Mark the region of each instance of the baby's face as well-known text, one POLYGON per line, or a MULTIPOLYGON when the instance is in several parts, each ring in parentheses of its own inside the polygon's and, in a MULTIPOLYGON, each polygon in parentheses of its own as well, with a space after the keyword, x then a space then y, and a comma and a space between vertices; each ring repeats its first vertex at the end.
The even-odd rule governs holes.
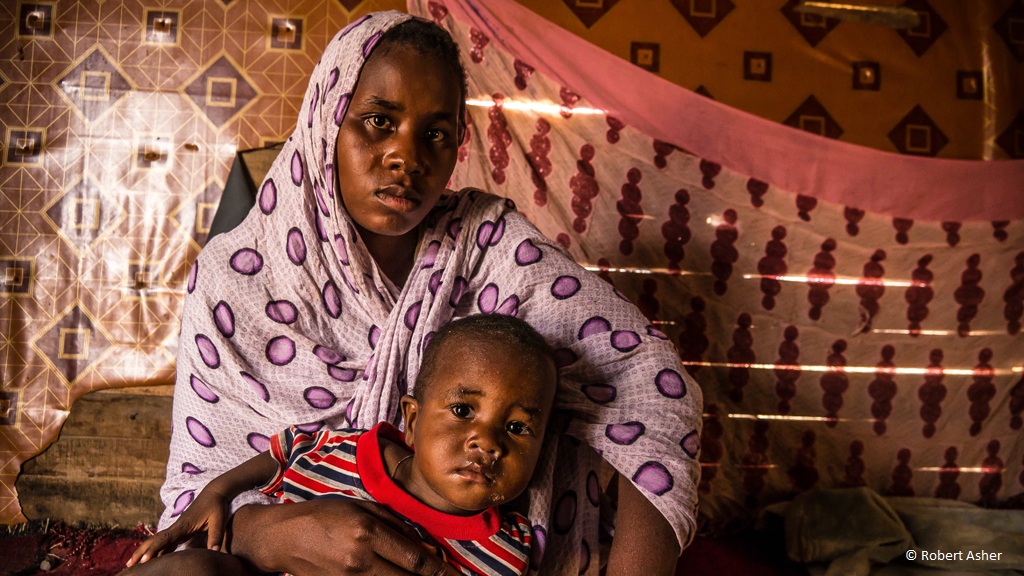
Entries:
POLYGON ((415 450, 410 482, 405 488, 435 509, 454 514, 469 514, 512 500, 524 491, 533 473, 540 451, 556 385, 556 368, 550 359, 489 342, 464 342, 458 337, 447 343, 441 366, 437 367, 421 404, 407 396, 403 400, 407 439, 415 450))

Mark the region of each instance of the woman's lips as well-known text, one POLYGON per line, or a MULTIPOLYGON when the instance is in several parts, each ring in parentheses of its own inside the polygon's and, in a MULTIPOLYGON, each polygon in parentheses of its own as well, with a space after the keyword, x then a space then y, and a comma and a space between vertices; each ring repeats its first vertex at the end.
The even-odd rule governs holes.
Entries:
POLYGON ((390 208, 398 212, 405 213, 409 213, 415 211, 420 205, 420 200, 414 197, 415 193, 413 190, 399 186, 389 186, 378 190, 374 193, 375 197, 381 202, 390 208))

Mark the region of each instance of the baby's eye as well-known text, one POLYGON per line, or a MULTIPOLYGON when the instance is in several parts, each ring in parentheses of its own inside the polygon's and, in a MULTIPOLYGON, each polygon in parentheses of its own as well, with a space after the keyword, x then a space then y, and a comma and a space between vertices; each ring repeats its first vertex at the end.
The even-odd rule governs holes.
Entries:
POLYGON ((530 429, 528 425, 522 422, 518 421, 511 421, 506 426, 507 431, 512 434, 517 436, 521 435, 525 435, 530 433, 530 429))
POLYGON ((451 412, 458 418, 463 419, 467 418, 471 415, 472 411, 471 407, 466 404, 456 404, 451 407, 451 412))
POLYGON ((376 129, 381 130, 387 130, 391 128, 391 123, 390 119, 382 115, 377 114, 367 117, 366 120, 367 124, 376 129))

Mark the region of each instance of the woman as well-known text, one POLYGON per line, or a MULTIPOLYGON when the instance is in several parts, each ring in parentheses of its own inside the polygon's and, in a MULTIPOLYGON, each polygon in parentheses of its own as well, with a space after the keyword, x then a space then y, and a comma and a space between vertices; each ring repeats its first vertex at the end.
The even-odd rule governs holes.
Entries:
MULTIPOLYGON (((619 472, 617 528, 609 559, 609 573, 672 573, 679 551, 694 531, 701 391, 683 371, 672 345, 607 284, 582 269, 517 213, 509 201, 478 191, 446 192, 464 130, 465 79, 456 48, 444 29, 398 12, 371 14, 337 34, 314 70, 295 129, 260 189, 255 207, 239 227, 210 241, 190 273, 179 350, 171 454, 162 495, 167 507, 160 526, 165 527, 209 480, 266 448, 268 437, 291 424, 309 428, 359 426, 399 421, 399 400, 418 373, 424 342, 449 320, 479 312, 513 314, 531 324, 557 349, 561 375, 555 403, 565 418, 552 427, 527 496, 537 550, 531 567, 544 573, 597 573, 598 564, 602 458, 619 472)), ((364 504, 324 500, 284 506, 253 506, 262 498, 253 491, 237 499, 228 549, 260 570, 295 573, 445 573, 441 562, 422 549, 394 517, 364 504)))

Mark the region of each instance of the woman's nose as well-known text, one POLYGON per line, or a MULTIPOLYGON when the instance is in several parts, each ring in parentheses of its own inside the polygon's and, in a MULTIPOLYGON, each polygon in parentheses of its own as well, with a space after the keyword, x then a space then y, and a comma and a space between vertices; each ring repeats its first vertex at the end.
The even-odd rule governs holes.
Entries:
POLYGON ((419 143, 414 136, 396 133, 392 140, 392 146, 388 154, 385 158, 385 163, 388 169, 400 171, 408 175, 420 174, 424 171, 423 158, 419 143))

